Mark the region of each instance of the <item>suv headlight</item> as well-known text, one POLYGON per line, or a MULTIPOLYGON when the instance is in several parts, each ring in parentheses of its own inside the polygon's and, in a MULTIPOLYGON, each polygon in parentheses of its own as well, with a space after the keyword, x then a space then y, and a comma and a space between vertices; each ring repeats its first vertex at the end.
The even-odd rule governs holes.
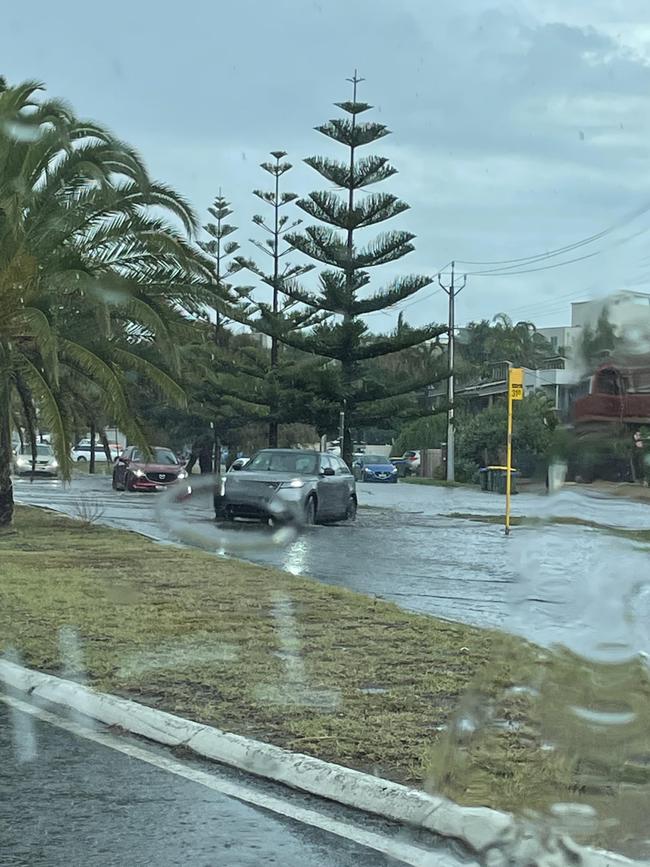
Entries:
POLYGON ((393 466, 390 471, 392 473, 396 473, 398 472, 397 467, 393 466))
POLYGON ((146 475, 144 471, 140 469, 135 469, 132 474, 139 478, 141 478, 145 476, 146 475))
POLYGON ((184 470, 181 470, 178 474, 177 478, 180 480, 180 479, 184 479, 188 477, 188 473, 184 470))
POLYGON ((294 478, 289 481, 282 482, 280 486, 282 488, 293 488, 295 489, 304 487, 305 483, 302 479, 298 478, 294 478))

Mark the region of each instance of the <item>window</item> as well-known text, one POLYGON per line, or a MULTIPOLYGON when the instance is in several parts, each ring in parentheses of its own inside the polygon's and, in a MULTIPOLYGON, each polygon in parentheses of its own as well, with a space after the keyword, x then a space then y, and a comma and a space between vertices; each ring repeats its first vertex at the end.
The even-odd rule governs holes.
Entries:
MULTIPOLYGON (((38 444, 36 447, 36 457, 49 457, 53 455, 53 451, 51 446, 46 444, 38 444)), ((27 455, 31 456, 32 452, 30 445, 25 445, 21 447, 20 453, 23 455, 27 455)))
POLYGON ((331 468, 336 469, 334 462, 336 459, 331 456, 323 453, 320 457, 320 466, 321 472, 327 468, 331 468))
POLYGON ((247 471, 272 471, 284 473, 307 474, 312 474, 316 472, 317 464, 317 458, 313 453, 297 451, 276 452, 272 451, 262 451, 251 460, 242 470, 247 471))
POLYGON ((350 471, 345 463, 341 458, 335 457, 330 457, 337 475, 349 475, 350 471))

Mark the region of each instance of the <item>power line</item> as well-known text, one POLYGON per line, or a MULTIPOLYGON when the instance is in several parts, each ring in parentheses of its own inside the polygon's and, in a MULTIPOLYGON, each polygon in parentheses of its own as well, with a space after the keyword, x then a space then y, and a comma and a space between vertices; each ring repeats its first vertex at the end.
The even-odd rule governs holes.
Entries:
MULTIPOLYGON (((398 308, 394 309, 394 305, 388 308, 393 313, 399 313, 418 303, 429 300, 444 291, 440 288, 428 295, 416 298, 398 308)), ((388 316, 391 315, 387 310, 375 310, 363 315, 372 315, 375 313, 381 313, 388 316)), ((444 273, 444 269, 452 263, 450 261, 436 271, 437 275, 444 273)), ((398 301, 397 301, 395 305, 403 303, 398 301)))
POLYGON ((549 270, 575 263, 600 255, 607 250, 620 246, 647 232, 650 227, 645 227, 641 229, 591 253, 565 260, 533 268, 529 268, 513 269, 514 265, 509 268, 496 268, 483 271, 467 272, 467 276, 507 276, 538 272, 549 270))
POLYGON ((558 256, 601 239, 617 229, 628 224, 650 210, 650 201, 641 207, 629 213, 602 231, 567 245, 548 251, 530 256, 500 260, 456 260, 458 264, 474 266, 503 265, 526 263, 532 264, 537 261, 558 256))
POLYGON ((604 250, 597 250, 597 251, 567 260, 533 268, 527 268, 516 270, 493 269, 493 270, 471 272, 467 272, 468 276, 504 276, 515 275, 538 272, 553 269, 585 260, 601 254, 604 250))
POLYGON ((564 307, 567 300, 574 300, 577 296, 584 295, 583 290, 574 290, 572 292, 542 301, 521 305, 514 308, 510 308, 510 312, 529 311, 535 311, 541 313, 559 307, 564 307))

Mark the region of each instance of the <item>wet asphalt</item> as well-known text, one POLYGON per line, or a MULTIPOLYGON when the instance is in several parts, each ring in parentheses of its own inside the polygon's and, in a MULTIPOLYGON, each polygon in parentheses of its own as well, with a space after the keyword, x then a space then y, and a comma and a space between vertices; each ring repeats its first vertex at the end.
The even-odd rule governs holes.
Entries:
MULTIPOLYGON (((128 737, 113 735, 95 723, 90 730, 106 736, 108 743, 117 744, 117 749, 91 741, 0 702, 0 866, 7 867, 174 867, 179 864, 189 867, 253 867, 276 864, 291 867, 392 867, 405 863, 358 842, 247 803, 120 751, 133 744, 150 755, 174 758, 171 753, 128 737)), ((461 867, 472 863, 450 846, 420 837, 389 823, 362 817, 349 818, 348 811, 324 804, 323 814, 345 822, 353 834, 369 832, 402 848, 414 845, 429 856, 431 867, 461 867)), ((207 770, 218 782, 222 772, 216 765, 190 761, 180 767, 207 770)), ((317 802, 293 792, 285 803, 315 809, 317 802)), ((232 784, 234 778, 225 771, 225 779, 232 784)))

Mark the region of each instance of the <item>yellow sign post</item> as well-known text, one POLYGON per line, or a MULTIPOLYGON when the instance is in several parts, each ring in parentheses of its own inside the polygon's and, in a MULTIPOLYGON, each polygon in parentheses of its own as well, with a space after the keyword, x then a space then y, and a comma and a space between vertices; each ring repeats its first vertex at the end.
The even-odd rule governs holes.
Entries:
POLYGON ((510 368, 508 374, 508 407, 507 430, 506 487, 506 499, 505 532, 507 536, 510 532, 511 491, 512 483, 512 439, 513 417, 513 401, 523 399, 523 368, 510 368))

